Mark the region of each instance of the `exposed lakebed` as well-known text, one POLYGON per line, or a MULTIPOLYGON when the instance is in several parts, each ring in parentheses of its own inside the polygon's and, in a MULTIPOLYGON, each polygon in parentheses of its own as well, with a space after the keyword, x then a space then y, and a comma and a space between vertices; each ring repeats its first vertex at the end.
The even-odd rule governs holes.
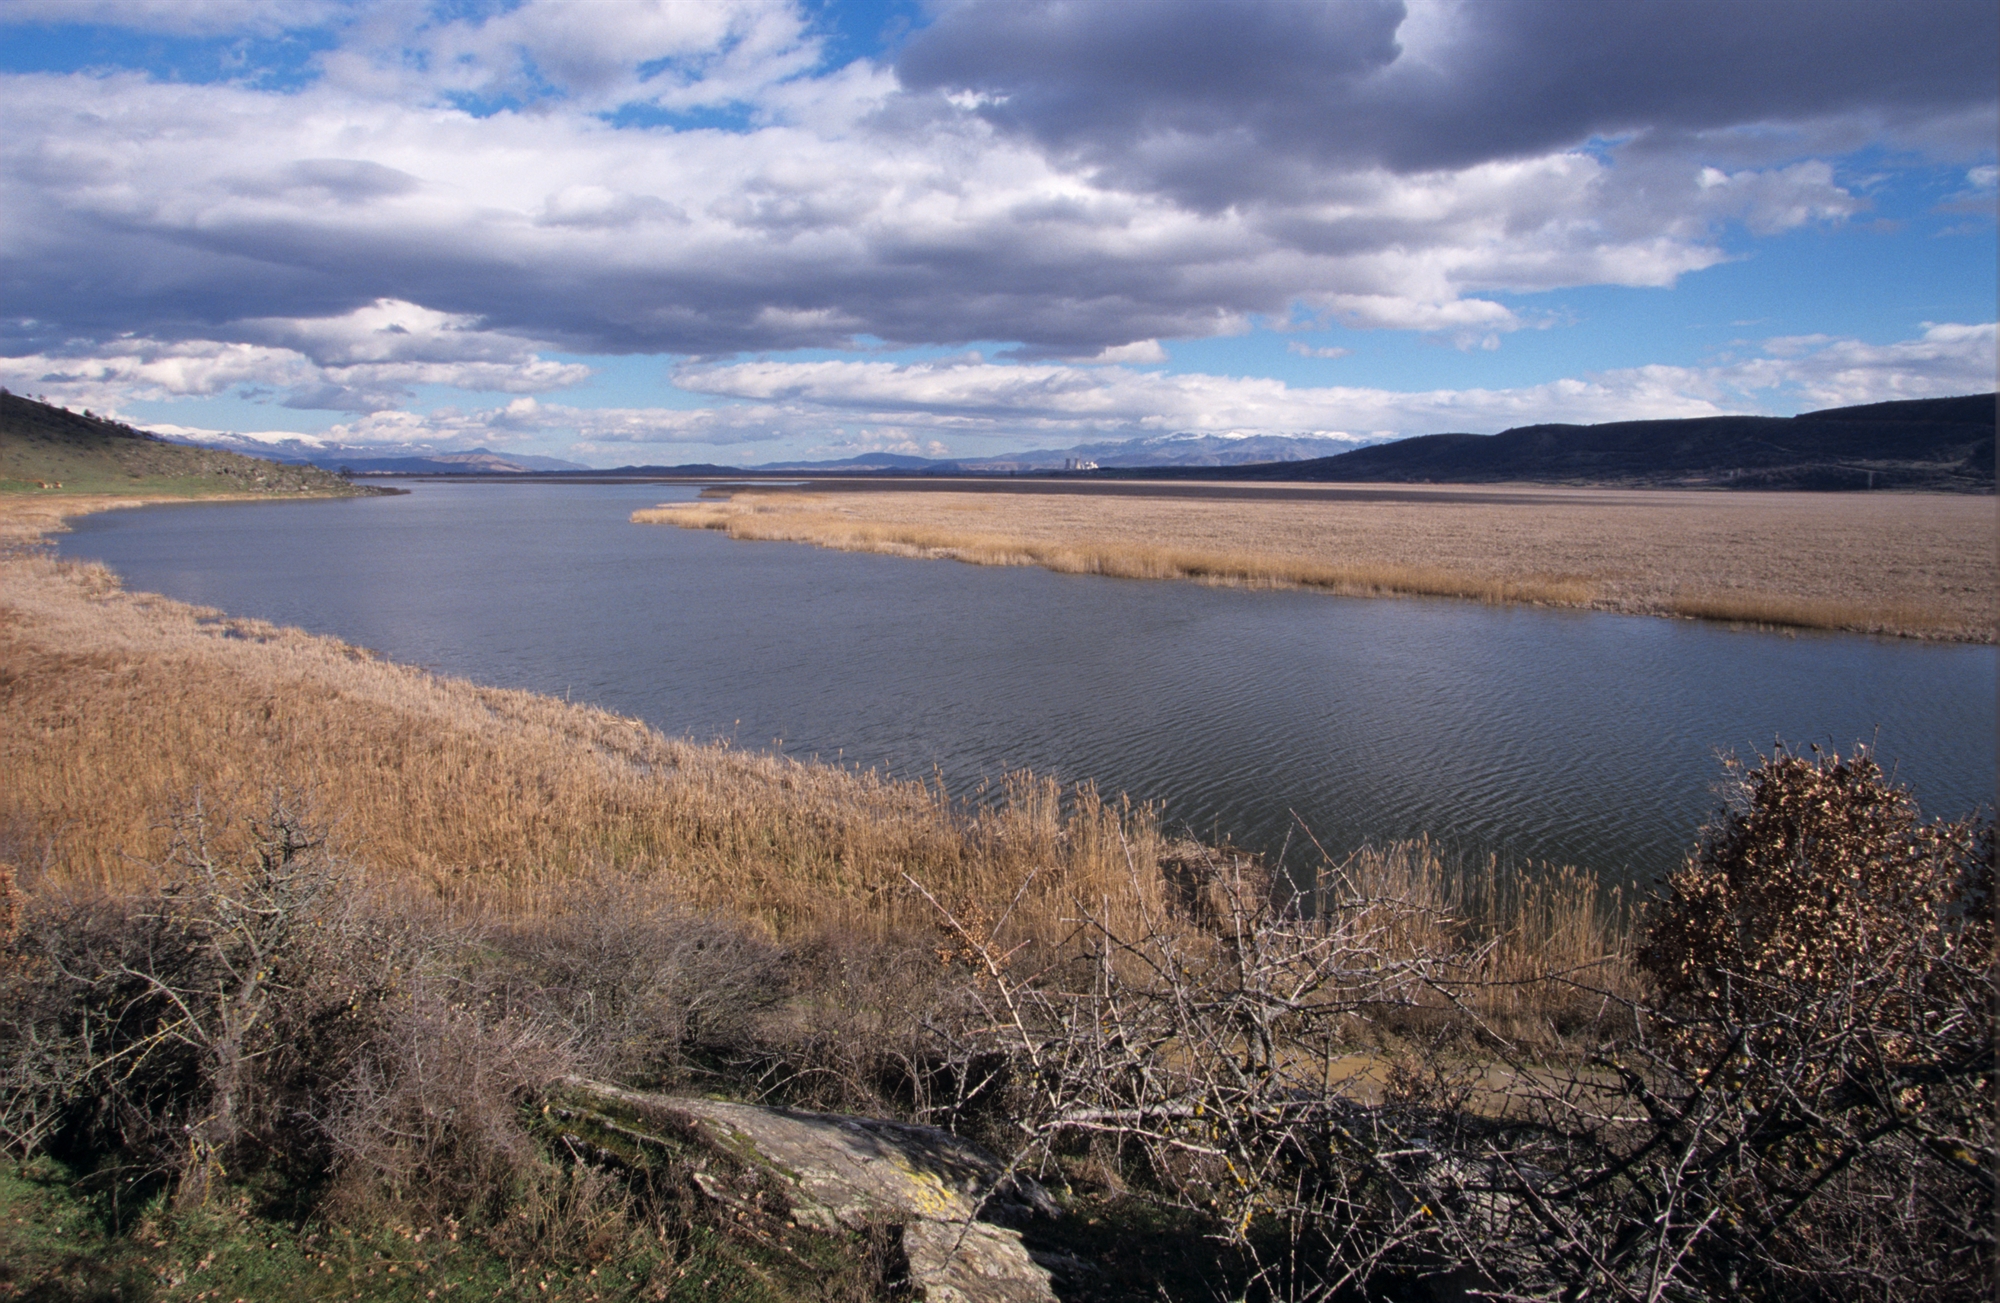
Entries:
POLYGON ((628 524, 633 508, 694 495, 687 486, 418 483, 405 498, 184 505, 109 512, 82 519, 58 543, 63 556, 106 561, 135 588, 337 636, 444 673, 589 701, 676 733, 938 778, 961 796, 1019 766, 1161 803, 1172 823, 1268 850, 1313 839, 1336 854, 1364 842, 1427 834, 1456 854, 1586 864, 1613 878, 1647 880, 1673 866, 1717 803, 1718 754, 1768 748, 1774 738, 1846 749, 1865 740, 1933 814, 1959 815, 1992 800, 1997 649, 1838 635, 1786 635, 1668 620, 1418 599, 1374 600, 1077 576, 732 541, 713 533, 628 524))

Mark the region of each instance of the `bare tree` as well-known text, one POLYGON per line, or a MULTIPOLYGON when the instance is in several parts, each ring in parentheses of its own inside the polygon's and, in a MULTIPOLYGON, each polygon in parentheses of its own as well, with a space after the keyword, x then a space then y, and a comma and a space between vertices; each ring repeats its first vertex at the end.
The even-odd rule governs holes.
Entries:
POLYGON ((1659 996, 1638 1001, 1588 968, 1529 976, 1554 999, 1593 993, 1624 1017, 1600 1021, 1598 1043, 1565 1049, 1517 1044, 1484 1012, 1496 981, 1490 939, 1422 893, 1373 890, 1333 875, 1311 911, 1274 902, 1238 871, 1218 863, 1205 925, 1167 915, 1114 927, 1109 911, 1076 901, 1081 959, 1028 972, 996 933, 939 907, 943 924, 985 980, 979 1038, 1010 1056, 1019 1163, 1041 1165, 1082 1143, 1110 1144, 1149 1195, 1198 1212, 1253 1265, 1256 1286, 1282 1298, 1336 1298, 1401 1280, 1494 1299, 1985 1298, 1994 1262, 1995 1136, 1990 824, 1926 824, 1868 762, 1780 756, 1746 775, 1746 806, 1712 828, 1661 906, 1643 954, 1659 996))

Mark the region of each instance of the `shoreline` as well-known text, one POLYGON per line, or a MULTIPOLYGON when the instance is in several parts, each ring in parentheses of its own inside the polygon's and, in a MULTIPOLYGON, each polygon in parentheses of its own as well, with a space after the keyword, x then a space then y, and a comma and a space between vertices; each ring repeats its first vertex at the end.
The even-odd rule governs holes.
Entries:
POLYGON ((408 490, 358 485, 353 493, 331 494, 203 493, 194 495, 141 493, 132 495, 100 493, 33 494, 27 493, 0 495, 0 550, 45 545, 49 534, 69 532, 68 519, 114 510, 155 505, 191 504, 338 501, 352 498, 407 495, 408 490))
MULTIPOLYGON (((492 919, 540 917, 582 884, 612 873, 651 896, 739 920, 779 937, 842 933, 927 938, 937 924, 932 898, 1005 918, 1021 937, 1047 943, 1070 932, 1071 899, 1119 900, 1121 909, 1170 912, 1177 863, 1242 852, 1168 836, 1151 806, 1021 771, 1005 776, 996 801, 971 804, 925 781, 666 735, 644 721, 544 694, 482 685, 391 660, 343 640, 128 589, 104 565, 55 559, 41 543, 70 516, 181 499, 107 496, 0 505, 0 649, 10 672, 0 683, 0 862, 41 860, 58 885, 117 894, 142 879, 170 845, 170 814, 195 797, 226 820, 248 818, 275 788, 304 789, 381 882, 412 901, 492 919)), ((1425 843, 1388 843, 1360 850, 1343 863, 1393 871, 1439 902, 1493 898, 1493 868, 1448 867, 1425 843)), ((1624 926, 1622 892, 1583 872, 1570 905, 1593 937, 1624 926)))
POLYGON ((144 878, 171 843, 170 815, 195 799, 224 819, 248 819, 275 788, 304 789, 381 882, 413 900, 495 919, 534 917, 556 907, 578 884, 611 874, 644 881, 643 894, 739 919, 773 934, 927 935, 933 910, 904 880, 910 872, 945 900, 1005 899, 1040 864, 1044 881, 1019 914, 1028 934, 1060 932, 1058 895, 1074 887, 1099 895, 1155 864, 1167 845, 1146 809, 1017 774, 1001 807, 972 809, 919 781, 668 736, 639 720, 543 694, 489 687, 388 660, 344 641, 126 588, 106 566, 55 559, 44 544, 71 516, 178 499, 101 496, 0 503, 0 720, 0 859, 59 888, 118 893, 144 878))
POLYGON ((1137 495, 1033 495, 976 489, 900 494, 877 485, 862 491, 817 484, 804 491, 731 486, 704 500, 635 510, 632 522, 716 530, 738 540, 803 542, 822 548, 989 565, 1033 565, 1060 573, 1311 590, 1346 596, 1427 596, 1706 621, 1770 629, 1857 633, 1927 641, 1995 643, 1992 613, 2000 596, 1991 565, 1993 499, 1945 495, 1886 495, 1862 504, 1840 495, 1704 495, 1658 491, 1534 489, 1445 494, 1428 485, 1401 496, 1374 490, 1351 497, 1145 499, 1137 495))

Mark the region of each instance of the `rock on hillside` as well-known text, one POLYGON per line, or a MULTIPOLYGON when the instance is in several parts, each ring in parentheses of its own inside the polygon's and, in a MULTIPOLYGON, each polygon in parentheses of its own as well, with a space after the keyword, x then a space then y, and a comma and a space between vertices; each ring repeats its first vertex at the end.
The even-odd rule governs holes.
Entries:
POLYGON ((1050 1269, 1033 1257, 1009 1222, 1059 1213, 1051 1199, 1026 1177, 1010 1176, 995 1158, 957 1136, 924 1126, 675 1095, 647 1094, 574 1078, 555 1108, 571 1146, 593 1145, 614 1162, 624 1145, 696 1150, 692 1180, 707 1198, 752 1221, 782 1217, 787 1223, 825 1232, 891 1231, 899 1235, 912 1293, 933 1303, 1055 1303, 1050 1269))

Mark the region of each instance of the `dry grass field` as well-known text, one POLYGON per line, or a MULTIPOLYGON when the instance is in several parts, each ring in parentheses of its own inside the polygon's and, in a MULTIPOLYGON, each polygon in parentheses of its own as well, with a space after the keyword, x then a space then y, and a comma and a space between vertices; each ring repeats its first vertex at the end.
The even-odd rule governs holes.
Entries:
POLYGON ((611 873, 643 879, 679 904, 761 921, 774 934, 853 928, 872 934, 930 925, 930 907, 904 888, 908 871, 946 900, 1007 899, 1032 868, 1050 892, 1127 883, 1131 861, 1152 864, 1159 840, 1144 814, 1022 778, 999 810, 961 820, 946 797, 921 785, 666 738, 637 721, 531 694, 488 689, 387 662, 341 642, 123 590, 107 569, 17 553, 0 564, 0 856, 66 888, 133 888, 168 846, 167 813, 199 799, 219 817, 254 815, 280 784, 304 791, 337 840, 376 880, 475 915, 528 916, 560 900, 585 878, 611 873))
MULTIPOLYGON (((242 828, 281 786, 301 792, 376 888, 469 922, 524 920, 561 912, 579 890, 612 878, 663 907, 716 911, 782 939, 849 935, 874 941, 936 936, 940 920, 924 892, 995 934, 1056 947, 1074 931, 1080 901, 1112 923, 1188 915, 1186 861, 1201 849, 1164 840, 1150 810, 1020 774, 994 799, 969 804, 921 783, 666 737, 639 721, 536 694, 486 688, 392 663, 344 642, 125 590, 103 566, 55 561, 32 544, 64 514, 119 505, 116 499, 0 502, 0 864, 14 863, 30 889, 119 893, 141 888, 170 843, 169 815, 199 802, 214 822, 242 828)), ((1488 960, 1491 973, 1574 966, 1623 949, 1623 905, 1583 873, 1524 890, 1446 868, 1426 847, 1389 847, 1349 862, 1344 872, 1372 896, 1406 898, 1441 916, 1474 917, 1506 939, 1488 960)), ((1496 1014, 1515 1001, 1496 991, 1496 1014)))
POLYGON ((723 530, 736 538, 801 541, 828 547, 1126 577, 1311 588, 1349 595, 1430 595, 1967 641, 1993 642, 2000 590, 1994 498, 1966 495, 1757 493, 1424 486, 1259 493, 1241 488, 1209 498, 1181 486, 1151 494, 982 490, 848 491, 832 486, 813 490, 739 490, 726 500, 670 505, 634 513, 634 521, 723 530))

